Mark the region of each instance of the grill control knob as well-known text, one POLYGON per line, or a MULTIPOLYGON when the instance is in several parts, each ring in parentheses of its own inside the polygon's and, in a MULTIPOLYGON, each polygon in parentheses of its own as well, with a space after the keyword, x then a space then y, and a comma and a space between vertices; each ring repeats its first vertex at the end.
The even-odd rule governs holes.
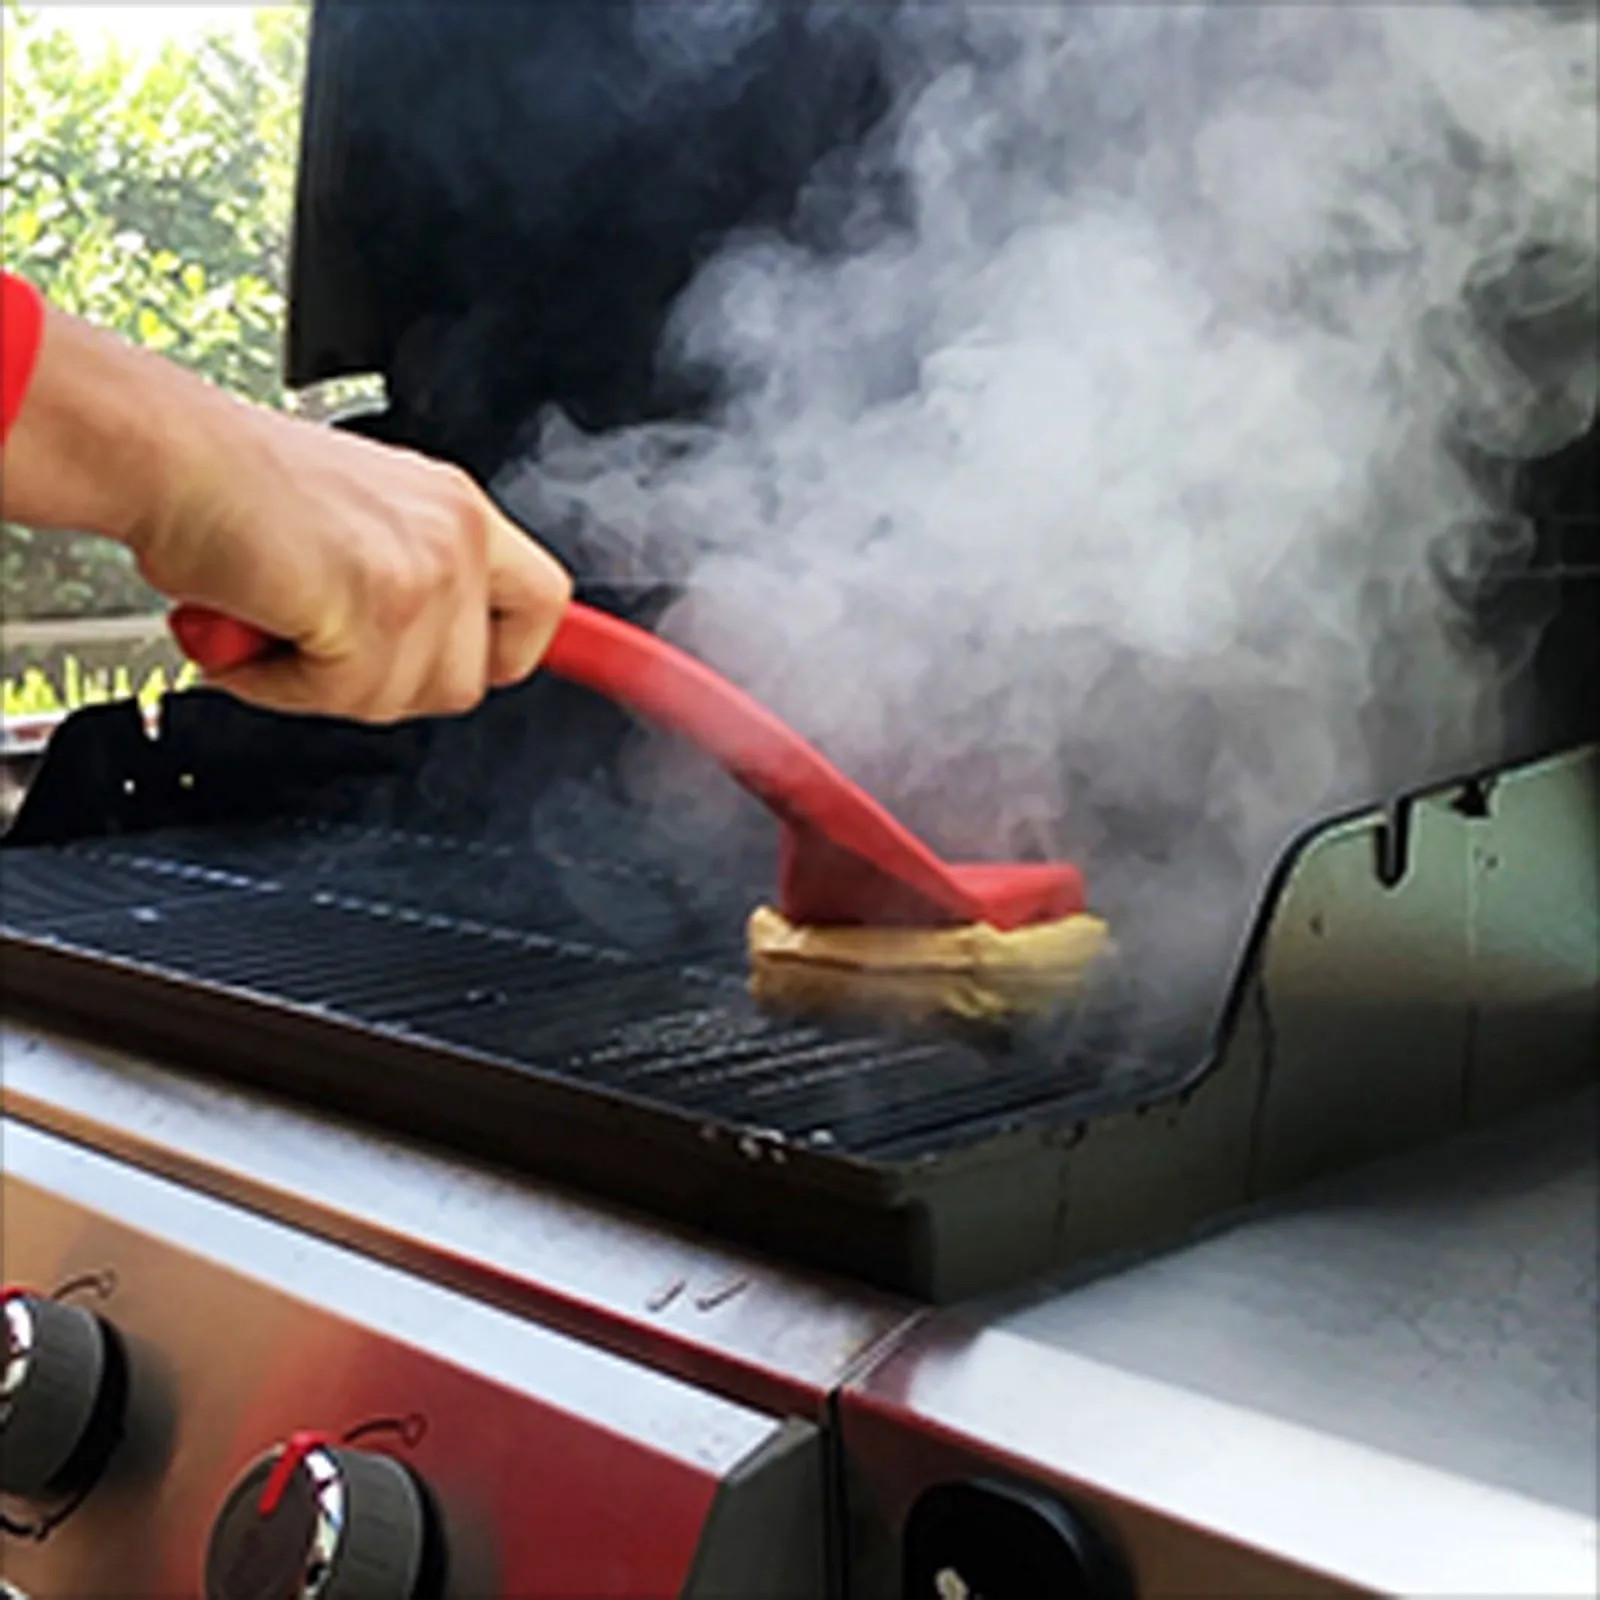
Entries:
POLYGON ((17 1290, 0 1291, 0 1315, 4 1328, 4 1365, 0 1372, 0 1492, 26 1500, 41 1500, 85 1492, 100 1477, 120 1436, 126 1402, 126 1367, 116 1335, 106 1322, 90 1310, 17 1290))
POLYGON ((424 1600, 436 1591, 440 1547, 427 1496, 413 1472, 392 1457, 336 1445, 314 1434, 299 1434, 255 1463, 234 1486, 213 1527, 205 1564, 205 1600, 424 1600))
POLYGON ((1085 1600, 1131 1600, 1135 1586, 1120 1550, 1077 1510, 1026 1487, 977 1481, 937 1485, 925 1491, 908 1514, 904 1531, 904 1596, 909 1600, 1085 1600))

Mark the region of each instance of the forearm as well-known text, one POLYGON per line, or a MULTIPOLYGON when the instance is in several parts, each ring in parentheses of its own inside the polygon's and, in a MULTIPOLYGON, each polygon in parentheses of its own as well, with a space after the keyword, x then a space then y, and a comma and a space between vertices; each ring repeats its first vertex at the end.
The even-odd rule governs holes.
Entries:
POLYGON ((31 376, 5 443, 0 505, 5 518, 33 526, 99 533, 136 547, 166 501, 187 452, 199 447, 198 421, 219 401, 200 380, 70 316, 46 307, 31 376))
POLYGON ((103 534, 129 545, 144 576, 161 594, 233 617, 288 647, 215 680, 256 705, 282 711, 355 717, 377 722, 464 712, 490 688, 521 682, 542 659, 570 598, 571 581, 557 563, 509 523, 464 473, 426 458, 237 400, 196 375, 60 313, 45 311, 37 340, 40 302, 21 282, 6 276, 0 363, 0 434, 5 435, 0 511, 19 522, 103 534))

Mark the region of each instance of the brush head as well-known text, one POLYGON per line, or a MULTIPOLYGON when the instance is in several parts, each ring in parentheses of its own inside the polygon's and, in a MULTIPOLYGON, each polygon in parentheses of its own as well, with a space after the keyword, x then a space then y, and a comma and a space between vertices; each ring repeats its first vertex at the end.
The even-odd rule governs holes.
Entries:
POLYGON ((942 864, 942 882, 931 884, 932 893, 888 872, 799 823, 784 823, 780 859, 779 900, 783 915, 793 924, 811 927, 886 927, 936 929, 982 923, 1004 932, 1079 915, 1087 909, 1083 874, 1070 863, 1024 863, 942 864))
POLYGON ((746 927, 751 994, 765 1008, 798 1016, 838 1015, 913 1024, 941 1021, 1004 1028, 1021 1019, 1046 1017, 1076 1003, 1112 946, 1105 922, 1082 913, 1003 932, 983 923, 951 928, 821 927, 797 925, 769 906, 754 911, 746 927))

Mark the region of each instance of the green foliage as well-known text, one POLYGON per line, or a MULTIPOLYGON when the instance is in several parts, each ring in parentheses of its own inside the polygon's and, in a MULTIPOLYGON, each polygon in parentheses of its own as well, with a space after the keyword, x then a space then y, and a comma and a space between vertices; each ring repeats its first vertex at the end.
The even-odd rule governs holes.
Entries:
POLYGON ((5 523, 0 544, 0 583, 3 587, 6 617, 42 617, 112 616, 155 610, 162 603, 143 581, 128 552, 122 546, 92 535, 33 530, 5 523))
POLYGON ((304 30, 302 12, 276 7, 256 12, 253 39, 220 32, 166 45, 144 61, 111 49, 87 56, 73 37, 38 14, 10 11, 4 73, 3 247, 57 304, 182 361, 237 392, 270 403, 280 402, 279 345, 304 30))
MULTIPOLYGON (((288 227, 294 175, 306 18, 303 5, 260 7, 245 32, 221 30, 167 43, 158 53, 136 57, 111 48, 87 51, 45 11, 29 12, 7 0, 0 154, 1 238, 5 263, 35 281, 53 303, 172 357, 237 393, 266 404, 284 404, 280 365, 288 227)), ((8 614, 87 615, 149 608, 155 602, 120 548, 79 536, 29 534, 7 526, 0 552, 8 614)))

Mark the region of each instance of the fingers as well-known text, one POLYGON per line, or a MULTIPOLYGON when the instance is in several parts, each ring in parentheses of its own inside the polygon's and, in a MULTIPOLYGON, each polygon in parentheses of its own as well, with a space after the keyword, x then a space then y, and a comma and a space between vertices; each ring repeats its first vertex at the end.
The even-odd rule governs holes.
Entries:
POLYGON ((241 619, 293 648, 210 678, 215 686, 266 709, 382 723, 469 712, 491 688, 516 684, 533 672, 549 646, 571 594, 571 581, 556 561, 503 517, 466 473, 425 457, 281 417, 232 406, 215 424, 231 447, 212 452, 235 470, 207 476, 174 521, 175 533, 140 566, 162 591, 241 619))
POLYGON ((461 612, 448 632, 418 629, 399 639, 376 640, 347 660, 327 661, 303 652, 288 653, 208 677, 207 683, 263 708, 287 713, 325 715, 382 725, 415 718, 459 715, 474 709, 484 697, 489 624, 482 605, 461 612))
POLYGON ((304 648, 209 677, 208 682, 264 709, 293 714, 334 716, 387 725, 414 717, 460 715, 478 706, 488 688, 516 685, 532 674, 547 649, 572 593, 571 579, 558 562, 484 502, 471 504, 469 515, 488 517, 486 541, 463 534, 459 564, 423 598, 412 597, 405 626, 392 626, 400 596, 383 610, 391 625, 360 632, 335 654, 319 655, 304 648), (483 544, 482 570, 470 558, 474 544, 483 544))
POLYGON ((524 681, 536 668, 550 644, 572 594, 572 579, 554 558, 494 512, 489 537, 488 601, 492 617, 489 629, 487 667, 489 686, 504 687, 524 681))

